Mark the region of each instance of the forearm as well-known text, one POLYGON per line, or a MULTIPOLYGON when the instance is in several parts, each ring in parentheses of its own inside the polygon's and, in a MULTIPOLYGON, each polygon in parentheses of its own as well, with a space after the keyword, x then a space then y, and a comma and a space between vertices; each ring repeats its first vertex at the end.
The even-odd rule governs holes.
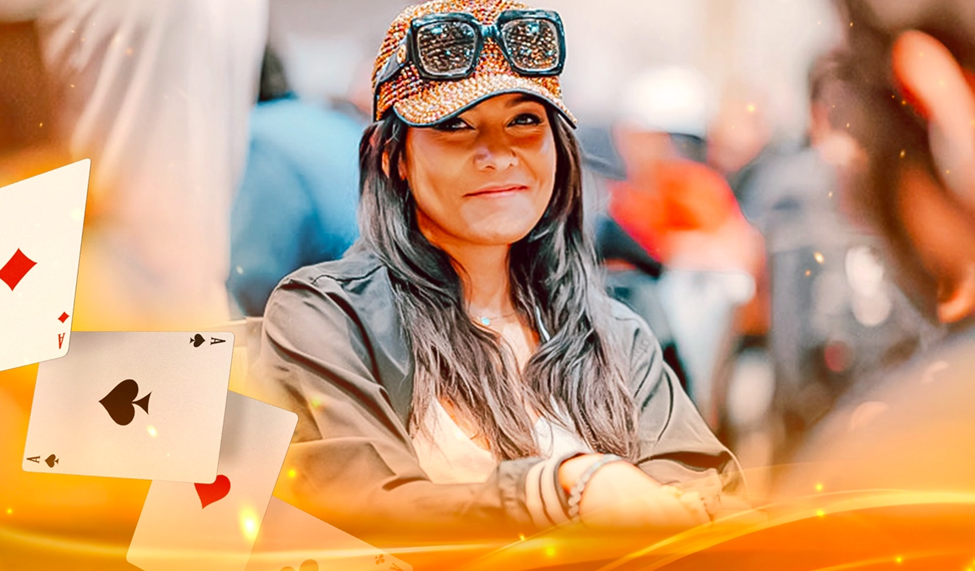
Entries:
POLYGON ((410 463, 401 451, 386 449, 382 443, 349 440, 342 442, 332 440, 297 443, 292 445, 276 494, 308 512, 359 537, 370 538, 383 543, 407 540, 455 540, 474 541, 490 539, 515 540, 521 535, 530 535, 567 519, 557 498, 554 473, 562 458, 546 461, 539 458, 527 458, 501 462, 485 481, 480 483, 442 484, 431 482, 417 465, 410 463))

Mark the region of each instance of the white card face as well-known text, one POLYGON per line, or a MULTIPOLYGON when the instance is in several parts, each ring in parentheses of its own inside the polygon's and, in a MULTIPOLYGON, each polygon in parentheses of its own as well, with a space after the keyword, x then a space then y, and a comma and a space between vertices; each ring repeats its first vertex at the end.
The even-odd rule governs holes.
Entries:
POLYGON ((245 571, 314 571, 336 569, 354 571, 385 570, 412 571, 412 566, 365 542, 273 496, 264 518, 260 533, 245 571))
POLYGON ((0 371, 62 357, 68 352, 89 176, 90 160, 85 160, 0 188, 0 371))
POLYGON ((127 561, 146 571, 190 571, 195 570, 220 571, 244 571, 297 423, 297 416, 293 413, 232 392, 227 397, 227 408, 217 477, 204 484, 153 481, 127 554, 127 561))
POLYGON ((65 357, 39 365, 22 467, 25 471, 188 482, 212 481, 216 474, 221 442, 234 340, 231 333, 155 332, 80 332, 75 332, 71 350, 65 357))

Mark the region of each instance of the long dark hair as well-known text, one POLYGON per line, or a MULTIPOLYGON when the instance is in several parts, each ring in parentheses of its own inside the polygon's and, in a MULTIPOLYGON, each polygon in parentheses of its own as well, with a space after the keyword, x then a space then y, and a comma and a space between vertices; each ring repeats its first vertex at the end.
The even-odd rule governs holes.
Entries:
POLYGON ((466 417, 474 420, 495 457, 502 460, 539 454, 532 436, 532 424, 526 405, 554 422, 561 422, 555 403, 563 407, 579 433, 594 450, 633 458, 636 452, 636 412, 626 381, 628 365, 604 321, 610 318, 609 300, 597 280, 594 249, 583 225, 582 188, 578 145, 567 123, 549 108, 549 117, 558 150, 554 194, 540 221, 526 237, 512 245, 509 256, 509 273, 513 304, 543 340, 519 376, 512 354, 496 335, 473 324, 465 308, 462 284, 448 254, 430 243, 419 230, 415 202, 407 183, 399 174, 398 163, 404 152, 407 125, 393 113, 366 129, 360 145, 360 224, 363 240, 387 266, 399 314, 414 360, 414 391, 410 430, 422 429, 422 419, 435 398, 446 398, 466 417), (383 169, 385 152, 388 175, 383 169))

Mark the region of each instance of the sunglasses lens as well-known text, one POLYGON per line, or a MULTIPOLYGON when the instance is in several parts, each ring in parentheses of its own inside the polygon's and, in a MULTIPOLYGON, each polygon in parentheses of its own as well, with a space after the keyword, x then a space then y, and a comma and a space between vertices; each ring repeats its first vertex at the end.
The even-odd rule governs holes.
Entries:
POLYGON ((533 18, 523 18, 506 22, 500 29, 502 40, 507 47, 515 67, 523 71, 534 72, 546 72, 557 68, 562 57, 559 39, 559 32, 555 23, 547 19, 533 18))
POLYGON ((420 64, 428 74, 445 78, 463 74, 473 67, 477 40, 477 33, 472 25, 466 22, 447 21, 427 24, 417 30, 416 43, 420 64))

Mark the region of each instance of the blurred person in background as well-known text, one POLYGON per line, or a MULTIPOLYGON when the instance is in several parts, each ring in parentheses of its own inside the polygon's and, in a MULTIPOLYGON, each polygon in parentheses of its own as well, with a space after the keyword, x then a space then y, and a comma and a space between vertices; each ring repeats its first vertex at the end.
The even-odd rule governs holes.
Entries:
POLYGON ((826 53, 818 57, 809 70, 809 116, 808 143, 795 153, 780 153, 757 166, 746 185, 750 209, 745 212, 764 236, 770 277, 771 313, 769 344, 775 378, 774 418, 771 425, 775 449, 771 462, 783 463, 811 428, 852 384, 869 382, 870 378, 908 358, 917 346, 923 322, 889 278, 889 272, 878 256, 877 240, 850 217, 849 192, 843 185, 851 173, 864 168, 866 157, 848 129, 851 119, 843 103, 844 85, 838 80, 836 56, 826 53))
POLYGON ((137 329, 208 324, 226 320, 230 314, 225 284, 229 261, 229 224, 231 200, 245 161, 248 113, 255 100, 261 52, 266 39, 268 0, 247 0, 231 4, 215 1, 130 2, 121 0, 16 0, 0 6, 0 20, 34 21, 52 103, 55 139, 72 161, 91 157, 92 165, 73 325, 78 329, 137 329))
POLYGON ((725 88, 716 113, 708 124, 706 162, 727 180, 741 209, 747 214, 750 208, 749 184, 750 178, 757 168, 776 155, 780 145, 773 142, 773 129, 767 116, 767 95, 761 87, 738 80, 731 80, 725 88))
POLYGON ((358 143, 366 122, 348 112, 300 100, 291 90, 283 65, 275 52, 269 46, 265 51, 258 104, 251 114, 251 143, 244 176, 232 210, 231 269, 226 285, 240 309, 246 316, 262 316, 268 297, 281 278, 303 266, 339 258, 357 237, 356 206, 358 202, 358 143))
POLYGON ((690 394, 714 427, 720 414, 713 398, 716 377, 721 375, 740 327, 736 320, 738 305, 753 299, 754 285, 762 276, 762 237, 746 222, 728 185, 719 173, 703 164, 684 157, 689 142, 703 140, 712 98, 706 80, 693 70, 675 67, 646 70, 634 78, 626 88, 618 120, 613 128, 613 140, 625 166, 626 180, 609 183, 609 216, 666 269, 657 290, 674 333, 678 350, 688 371, 690 394))
POLYGON ((969 492, 975 489, 975 462, 967 447, 975 436, 972 412, 975 402, 975 223, 975 94, 971 80, 975 67, 975 8, 970 2, 946 0, 838 0, 837 5, 850 26, 837 73, 847 92, 842 101, 850 117, 851 131, 867 154, 868 164, 851 197, 857 213, 880 234, 897 282, 923 315, 946 332, 943 339, 870 388, 851 395, 829 416, 796 459, 799 463, 779 491, 804 494, 817 484, 830 491, 885 488, 969 492))
POLYGON ((626 170, 626 180, 611 187, 609 212, 611 216, 652 255, 669 267, 705 270, 742 270, 753 274, 760 263, 757 248, 761 240, 743 218, 730 189, 718 173, 704 165, 684 157, 675 138, 679 136, 702 140, 705 135, 709 95, 705 80, 694 71, 681 68, 665 68, 646 71, 634 78, 626 88, 619 119, 613 129, 613 138, 626 170))
MULTIPOLYGON (((228 272, 230 203, 246 154, 247 115, 256 99, 258 73, 267 24, 268 0, 168 0, 164 2, 117 0, 5 0, 0 3, 0 20, 36 37, 0 63, 5 74, 33 56, 38 62, 24 72, 41 76, 30 81, 49 90, 4 109, 19 116, 3 118, 3 125, 31 116, 35 104, 50 101, 50 123, 42 117, 35 126, 52 132, 40 145, 52 150, 40 159, 24 148, 10 148, 4 176, 21 178, 88 157, 92 163, 73 323, 73 329, 145 329, 198 326, 226 320, 230 313, 224 282, 228 272)), ((0 538, 0 568, 104 568, 112 550, 72 551, 73 541, 87 541, 120 549, 130 540, 148 482, 103 478, 31 474, 19 469, 37 367, 25 367, 0 373, 0 483, 6 512, 1 524, 14 529, 0 538)), ((22 76, 3 86, 4 97, 18 89, 22 76)), ((10 145, 34 145, 28 136, 10 145)))

